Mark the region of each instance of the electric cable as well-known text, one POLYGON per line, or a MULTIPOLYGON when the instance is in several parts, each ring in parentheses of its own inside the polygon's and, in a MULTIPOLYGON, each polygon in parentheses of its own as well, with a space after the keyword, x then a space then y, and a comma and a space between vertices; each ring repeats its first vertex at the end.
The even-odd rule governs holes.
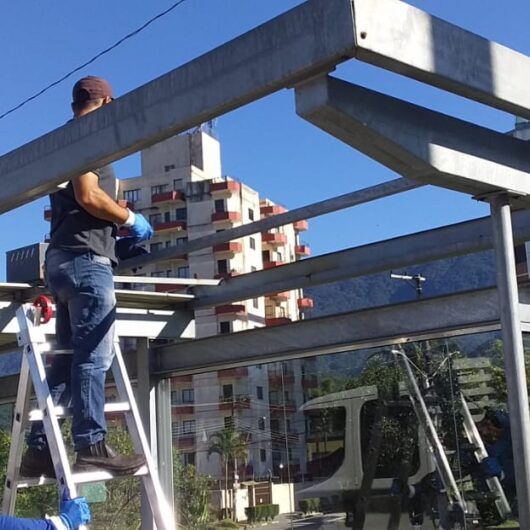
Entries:
POLYGON ((28 103, 36 99, 46 92, 64 81, 76 73, 116 48, 124 42, 137 35, 157 20, 166 15, 185 2, 187 0, 178 0, 167 9, 157 14, 135 30, 126 35, 107 48, 103 50, 84 63, 64 75, 58 79, 3 113, 0 116, 0 120, 20 109, 28 103))

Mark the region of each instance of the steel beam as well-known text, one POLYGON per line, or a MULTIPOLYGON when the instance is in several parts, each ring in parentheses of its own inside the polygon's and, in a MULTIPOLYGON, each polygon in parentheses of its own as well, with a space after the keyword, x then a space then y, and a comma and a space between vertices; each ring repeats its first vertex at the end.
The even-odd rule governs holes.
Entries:
MULTIPOLYGON (((369 202, 420 187, 421 183, 405 178, 399 178, 387 182, 314 203, 279 214, 233 228, 188 241, 182 245, 170 247, 157 252, 125 260, 119 264, 118 270, 123 270, 171 259, 249 235, 257 233, 298 221, 312 218, 332 212, 369 202)), ((152 283, 156 283, 157 278, 151 278, 152 283)))
POLYGON ((400 174, 426 184, 431 184, 478 196, 501 190, 522 196, 519 200, 530 206, 530 159, 527 142, 367 89, 326 75, 298 87, 296 91, 297 113, 303 118, 400 174))
POLYGON ((190 128, 318 73, 333 70, 336 64, 352 57, 355 43, 354 38, 352 5, 350 0, 311 0, 123 96, 103 108, 71 122, 5 155, 0 158, 0 214, 53 191, 57 185, 85 172, 128 155, 190 128))
MULTIPOLYGON (((241 365, 272 362, 291 358, 364 349, 414 341, 488 331, 500 328, 500 313, 498 296, 495 287, 381 307, 300 321, 282 326, 263 328, 162 346, 152 350, 155 355, 155 373, 166 374, 177 372, 196 373, 241 365)), ((527 322, 530 318, 530 293, 523 293, 522 318, 527 322)))
MULTIPOLYGON (((229 278, 216 287, 198 287, 194 289, 195 298, 191 303, 194 308, 200 308, 237 301, 299 288, 303 288, 376 273, 418 264, 486 250, 493 247, 492 231, 490 219, 486 217, 375 243, 328 254, 295 262, 274 268, 229 278)), ((530 211, 517 211, 513 216, 514 239, 518 244, 530 238, 530 211)))
POLYGON ((479 36, 429 14, 404 2, 393 0, 354 0, 355 26, 357 50, 356 58, 500 109, 512 114, 530 118, 530 58, 518 52, 479 36))

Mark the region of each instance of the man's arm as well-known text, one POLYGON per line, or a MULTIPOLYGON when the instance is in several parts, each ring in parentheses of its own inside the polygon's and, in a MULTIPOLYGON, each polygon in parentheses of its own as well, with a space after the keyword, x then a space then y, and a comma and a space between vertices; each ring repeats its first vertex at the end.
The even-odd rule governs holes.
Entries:
POLYGON ((129 210, 118 205, 99 185, 99 179, 98 175, 92 172, 88 172, 73 179, 72 182, 76 201, 89 213, 95 217, 103 220, 113 222, 119 225, 126 223, 130 214, 129 210))

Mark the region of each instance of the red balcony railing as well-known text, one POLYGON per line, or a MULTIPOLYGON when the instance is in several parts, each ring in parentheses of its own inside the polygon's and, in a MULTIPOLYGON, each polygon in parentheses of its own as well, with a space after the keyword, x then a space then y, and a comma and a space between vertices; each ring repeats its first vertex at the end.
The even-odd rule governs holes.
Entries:
POLYGON ((216 306, 215 311, 217 315, 225 315, 229 314, 238 315, 246 315, 246 309, 245 305, 241 304, 228 304, 224 305, 216 306))
POLYGON ((193 379, 193 375, 190 374, 188 375, 175 376, 171 378, 171 382, 174 384, 192 383, 193 379))
POLYGON ((263 232, 262 235, 262 241, 264 244, 277 245, 283 245, 287 243, 287 236, 281 233, 267 232, 263 232))
POLYGON ((275 215, 283 213, 287 211, 288 210, 284 207, 279 205, 266 205, 260 207, 260 211, 261 215, 266 216, 275 215))
POLYGON ((185 194, 181 191, 167 191, 169 192, 156 193, 151 196, 151 200, 152 204, 159 204, 175 202, 185 202, 185 194))
POLYGON ((239 191, 241 186, 239 182, 231 180, 225 180, 227 181, 215 182, 210 183, 210 193, 218 195, 221 194, 229 194, 234 193, 239 191))
POLYGON ((272 318, 266 318, 265 321, 266 326, 270 327, 288 324, 291 323, 291 319, 287 317, 274 317, 272 318))
POLYGON ((314 303, 312 298, 305 297, 303 298, 299 298, 297 302, 297 303, 299 310, 311 309, 314 307, 314 303))
POLYGON ((295 246, 295 253, 299 256, 308 256, 311 254, 311 250, 309 246, 310 245, 301 244, 295 246))
POLYGON ((237 211, 226 211, 222 212, 214 212, 211 217, 211 221, 214 223, 221 222, 236 222, 241 220, 241 213, 237 211))
POLYGON ((242 244, 238 242, 227 242, 229 243, 224 243, 213 246, 213 252, 216 253, 238 253, 242 251, 242 244))
POLYGON ((157 222, 153 223, 153 228, 155 232, 159 232, 169 230, 174 230, 183 231, 187 230, 187 225, 186 221, 178 220, 172 220, 174 221, 157 222))
POLYGON ((306 231, 308 228, 308 222, 309 221, 305 220, 294 221, 293 226, 295 231, 306 231))
POLYGON ((182 434, 176 438, 174 442, 175 446, 179 448, 180 449, 190 448, 194 446, 195 444, 195 434, 182 434))
POLYGON ((264 261, 263 263, 263 267, 264 269, 268 269, 276 267, 283 265, 283 262, 279 261, 264 261))
POLYGON ((194 405, 192 404, 172 404, 172 415, 189 415, 194 413, 194 405))
POLYGON ((222 370, 218 370, 217 373, 218 378, 233 378, 248 377, 248 367, 236 367, 234 368, 230 368, 222 370))

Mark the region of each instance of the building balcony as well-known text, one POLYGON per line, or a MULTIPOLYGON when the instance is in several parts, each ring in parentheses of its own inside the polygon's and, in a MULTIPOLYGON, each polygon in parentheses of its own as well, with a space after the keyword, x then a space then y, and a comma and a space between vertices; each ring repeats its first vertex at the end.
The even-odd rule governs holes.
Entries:
POLYGON ((280 266, 284 264, 282 261, 264 261, 263 264, 263 269, 268 269, 280 266))
POLYGON ((242 185, 238 182, 233 180, 225 180, 227 181, 215 182, 211 182, 210 187, 210 194, 217 196, 228 196, 234 193, 238 193, 242 185))
POLYGON ((169 192, 156 193, 151 196, 151 201, 152 205, 158 205, 179 202, 185 202, 185 194, 181 191, 167 191, 169 192))
POLYGON ((242 316, 246 316, 247 312, 244 304, 226 304, 215 307, 215 311, 216 315, 227 315, 242 316))
POLYGON ((172 415, 186 415, 193 414, 194 412, 194 405, 192 404, 172 404, 172 415))
POLYGON ((305 220, 294 221, 293 226, 294 230, 299 232, 302 231, 306 231, 308 228, 308 222, 309 221, 305 220))
POLYGON ((189 287, 188 285, 184 285, 168 284, 161 283, 159 284, 154 284, 155 292, 160 293, 164 293, 181 292, 185 290, 189 287))
POLYGON ((268 374, 269 385, 274 386, 279 386, 283 384, 285 385, 289 384, 290 385, 294 384, 294 374, 292 373, 283 374, 283 382, 282 379, 282 373, 272 372, 268 374))
POLYGON ((174 440, 174 445, 180 449, 192 448, 195 444, 195 435, 194 433, 192 434, 184 434, 177 436, 174 440))
POLYGON ((297 304, 300 311, 301 311, 314 308, 314 303, 312 298, 304 297, 305 298, 300 298, 297 300, 297 304))
POLYGON ((213 246, 213 253, 226 253, 233 254, 237 253, 242 252, 242 244, 238 242, 227 242, 229 243, 224 243, 213 246))
POLYGON ((265 320, 265 324, 267 327, 271 327, 283 325, 291 323, 291 319, 287 317, 275 317, 271 318, 266 318, 265 320))
POLYGON ((226 378, 240 378, 248 376, 248 367, 234 367, 236 368, 231 368, 217 371, 217 375, 219 379, 226 378))
POLYGON ((212 223, 232 223, 236 222, 241 221, 241 213, 237 211, 224 211, 222 212, 214 212, 211 217, 212 223))
POLYGON ((260 212, 262 216, 268 216, 275 215, 283 213, 284 213, 288 210, 284 207, 279 205, 265 205, 260 207, 260 212))
POLYGON ((190 374, 189 375, 185 375, 175 376, 171 378, 171 383, 173 384, 177 384, 192 383, 193 381, 193 376, 194 375, 190 374))
POLYGON ((272 294, 267 297, 276 302, 284 302, 289 300, 291 292, 289 291, 284 291, 286 292, 281 292, 272 294))
POLYGON ((311 250, 309 246, 305 244, 295 245, 295 252, 297 256, 308 256, 311 254, 311 250))
POLYGON ((272 246, 285 245, 287 242, 287 235, 282 233, 272 232, 262 232, 262 243, 266 245, 274 245, 272 246))
POLYGON ((153 224, 153 228, 155 232, 162 232, 172 230, 183 231, 187 231, 187 225, 186 221, 180 220, 172 220, 174 221, 154 222, 153 224))
POLYGON ((246 395, 236 395, 238 396, 224 397, 220 397, 219 404, 219 411, 228 411, 246 409, 250 408, 250 396, 246 395))

